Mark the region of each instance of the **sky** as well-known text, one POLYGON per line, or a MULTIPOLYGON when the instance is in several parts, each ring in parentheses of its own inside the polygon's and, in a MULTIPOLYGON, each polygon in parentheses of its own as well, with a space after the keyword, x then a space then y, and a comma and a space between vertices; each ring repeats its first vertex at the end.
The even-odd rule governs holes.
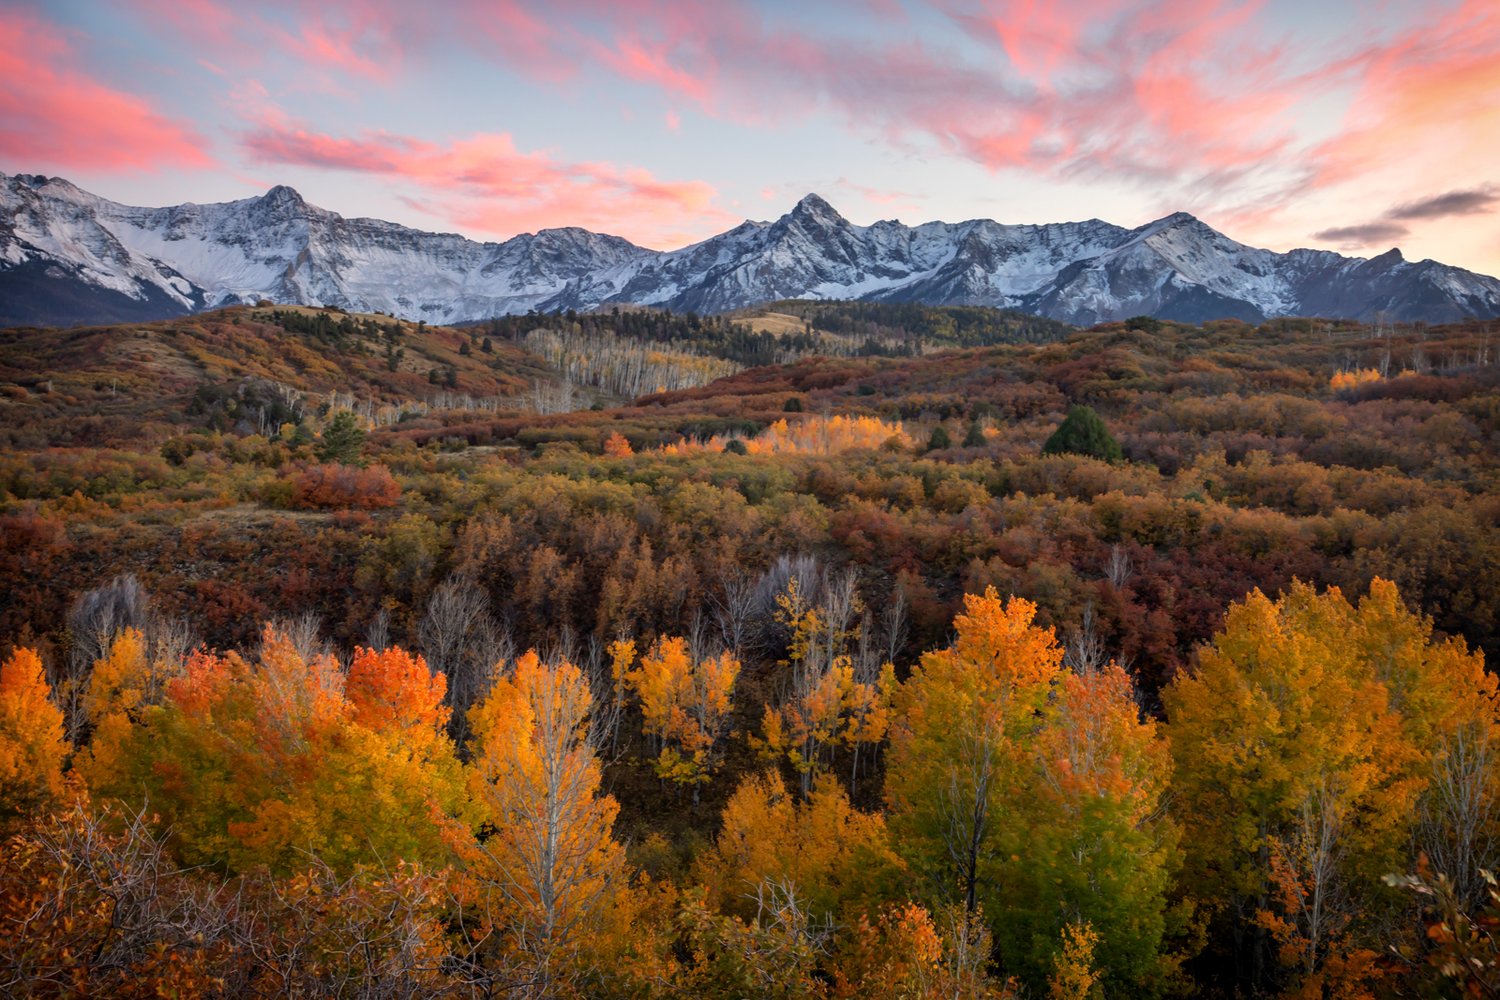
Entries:
POLYGON ((775 219, 809 191, 822 195, 852 222, 993 219, 1011 224, 1103 219, 1130 227, 1185 210, 1239 241, 1278 250, 1311 245, 1367 256, 1393 248, 1500 276, 1500 0, 766 0, 427 0, 107 0, 0 0, 0 171, 55 174, 114 201, 151 206, 248 198, 280 182, 338 213, 497 240, 547 227, 578 225, 665 250, 703 239, 747 219, 775 219))

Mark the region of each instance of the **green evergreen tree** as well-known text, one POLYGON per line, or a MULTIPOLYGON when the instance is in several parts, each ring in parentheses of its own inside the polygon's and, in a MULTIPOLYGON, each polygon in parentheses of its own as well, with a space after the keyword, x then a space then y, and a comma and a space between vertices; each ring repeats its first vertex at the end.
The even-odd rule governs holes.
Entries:
POLYGON ((1042 454, 1046 455, 1067 453, 1088 456, 1111 462, 1123 461, 1123 452, 1100 417, 1090 406, 1075 405, 1070 408, 1064 421, 1042 446, 1042 454))
POLYGON ((352 412, 343 410, 335 414, 323 432, 321 441, 316 450, 317 457, 324 462, 334 462, 342 464, 353 464, 358 460, 365 433, 352 412))
POLYGON ((974 420, 970 425, 963 443, 964 447, 968 448, 983 447, 987 442, 981 425, 978 420, 974 420))
POLYGON ((952 446, 951 439, 945 427, 939 424, 932 433, 927 446, 928 451, 950 448, 952 446))

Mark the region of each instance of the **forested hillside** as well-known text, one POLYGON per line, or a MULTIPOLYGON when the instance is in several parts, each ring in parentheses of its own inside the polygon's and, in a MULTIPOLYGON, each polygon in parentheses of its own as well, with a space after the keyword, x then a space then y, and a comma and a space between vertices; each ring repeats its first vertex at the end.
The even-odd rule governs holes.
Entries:
POLYGON ((1490 995, 1498 987, 1493 871, 1500 860, 1500 701, 1490 664, 1500 652, 1500 377, 1490 327, 1128 322, 1081 331, 1027 326, 994 311, 779 302, 756 316, 534 315, 456 331, 311 310, 240 309, 151 326, 0 334, 0 827, 0 989, 69 994, 966 997, 1490 995), (793 338, 797 353, 835 342, 908 345, 761 365, 758 353, 793 338))

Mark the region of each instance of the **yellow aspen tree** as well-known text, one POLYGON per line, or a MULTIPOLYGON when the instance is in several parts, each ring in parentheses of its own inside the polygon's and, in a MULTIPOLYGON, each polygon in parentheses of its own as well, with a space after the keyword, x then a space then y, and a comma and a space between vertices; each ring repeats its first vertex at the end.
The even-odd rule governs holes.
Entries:
POLYGON ((892 699, 898 686, 893 663, 886 662, 881 667, 873 683, 859 680, 856 671, 851 668, 840 675, 842 724, 841 739, 851 750, 850 786, 852 790, 859 775, 861 755, 867 748, 874 750, 884 741, 890 724, 892 699))
POLYGON ((692 785, 696 805, 701 784, 709 780, 717 763, 717 748, 725 734, 730 717, 733 688, 740 671, 740 661, 727 651, 694 662, 686 640, 680 637, 660 637, 627 678, 640 701, 645 731, 654 739, 658 753, 655 765, 657 775, 675 783, 692 785))
POLYGON ((996 860, 1007 854, 1001 843, 1009 834, 1007 790, 1022 782, 1030 769, 1030 750, 1052 687, 1061 669, 1062 651, 1051 630, 1033 627, 1036 605, 1016 597, 1004 603, 992 587, 982 595, 965 595, 965 612, 955 618, 956 639, 949 648, 926 653, 896 696, 885 795, 896 841, 912 866, 952 891, 970 913, 994 878, 996 860))
POLYGON ((1034 625, 1036 606, 1016 597, 1005 602, 991 587, 982 595, 967 595, 951 647, 925 654, 894 699, 886 793, 894 842, 912 868, 927 876, 933 902, 995 915, 989 928, 1011 971, 1036 991, 1046 988, 1067 921, 1091 923, 1109 990, 1145 996, 1160 992, 1168 970, 1161 955, 1172 872, 1176 865, 1176 831, 1159 819, 1170 772, 1169 754, 1153 723, 1141 719, 1129 677, 1116 665, 1076 673, 1063 669, 1063 652, 1052 630, 1034 625))
POLYGON ((635 640, 621 636, 605 648, 610 661, 610 699, 607 710, 597 721, 596 729, 602 741, 607 741, 612 752, 618 749, 619 732, 624 717, 626 704, 630 690, 629 675, 635 662, 637 652, 635 640))
POLYGON ((1070 923, 1063 928, 1062 946, 1056 954, 1054 971, 1049 983, 1048 1000, 1090 1000, 1097 996, 1101 977, 1094 967, 1094 950, 1098 939, 1091 926, 1086 923, 1070 923))
POLYGON ((1098 668, 1064 672, 1057 680, 1047 718, 1036 740, 1034 794, 1026 807, 1028 836, 1017 884, 1025 887, 1012 902, 1015 916, 995 932, 1002 946, 1014 952, 1026 945, 1026 934, 1012 934, 1015 927, 1033 923, 1031 941, 1048 943, 1030 954, 1033 974, 1039 978, 1048 964, 1046 949, 1059 934, 1064 948, 1078 936, 1059 924, 1062 914, 1089 931, 1090 947, 1107 992, 1159 993, 1171 966, 1160 954, 1168 928, 1168 896, 1180 859, 1177 825, 1164 815, 1171 770, 1170 751, 1154 720, 1142 718, 1131 679, 1119 665, 1110 662, 1098 668))
POLYGON ((133 727, 142 722, 148 710, 165 700, 169 682, 183 673, 184 661, 152 654, 143 632, 134 627, 121 630, 110 643, 106 655, 94 663, 82 700, 84 716, 92 731, 89 743, 75 758, 74 767, 93 788, 118 784, 123 776, 116 767, 122 762, 121 744, 131 740, 133 727))
POLYGON ((115 635, 106 655, 94 663, 82 701, 85 717, 91 726, 98 727, 105 717, 116 710, 135 716, 141 707, 156 699, 164 685, 152 678, 143 633, 137 628, 126 628, 115 635))
MULTIPOLYGON (((1242 909, 1259 909, 1261 927, 1272 927, 1273 920, 1301 922, 1302 930, 1327 940, 1333 912, 1311 921, 1276 907, 1292 898, 1283 890, 1279 901, 1272 896, 1272 858, 1279 849, 1284 862, 1301 856, 1311 867, 1302 882, 1321 898, 1375 884, 1382 874, 1401 868, 1413 816, 1425 783, 1426 754, 1414 736, 1429 723, 1414 726, 1411 708, 1430 695, 1403 679, 1380 635, 1389 633, 1373 605, 1366 623, 1335 587, 1322 594, 1299 582, 1274 602, 1257 590, 1229 609, 1222 630, 1199 652, 1196 671, 1177 677, 1163 693, 1174 764, 1175 793, 1184 834, 1186 888, 1200 899, 1242 909), (1398 703, 1392 689, 1410 692, 1398 703), (1271 910, 1256 901, 1272 897, 1271 910)), ((1376 604, 1394 595, 1381 589, 1376 604)), ((1362 904, 1376 905, 1368 892, 1362 904)))
POLYGON ((1425 782, 1415 815, 1415 850, 1426 855, 1433 871, 1446 874, 1469 901, 1480 902, 1486 889, 1480 871, 1500 869, 1500 677, 1486 667, 1482 652, 1469 650, 1460 638, 1434 639, 1432 620, 1405 608, 1395 584, 1377 577, 1355 607, 1343 643, 1357 651, 1389 690, 1391 701, 1401 715, 1403 731, 1420 757, 1417 776, 1425 782))
POLYGON ((788 668, 788 689, 779 704, 767 704, 762 715, 762 737, 752 741, 767 761, 785 757, 799 777, 803 797, 810 795, 816 772, 825 764, 825 757, 841 736, 845 692, 853 671, 848 657, 837 655, 827 616, 806 600, 794 576, 776 599, 778 608, 774 619, 789 632, 787 658, 781 663, 788 668))
POLYGON ((798 803, 776 771, 748 776, 725 804, 721 830, 702 866, 712 896, 721 908, 748 916, 750 894, 762 883, 791 884, 816 918, 841 915, 847 908, 859 909, 899 890, 898 879, 903 866, 892 849, 883 816, 854 809, 840 784, 826 775, 815 784, 811 797, 798 803))

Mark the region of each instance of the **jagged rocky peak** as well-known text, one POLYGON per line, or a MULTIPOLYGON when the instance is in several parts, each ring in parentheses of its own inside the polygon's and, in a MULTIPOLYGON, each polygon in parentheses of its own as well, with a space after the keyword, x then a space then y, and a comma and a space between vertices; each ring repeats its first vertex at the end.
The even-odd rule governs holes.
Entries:
POLYGON ((808 193, 794 206, 790 216, 801 219, 810 219, 822 224, 845 224, 846 220, 830 203, 816 193, 808 193))
POLYGON ((305 205, 305 201, 298 191, 289 185, 277 184, 267 191, 263 198, 270 201, 287 201, 305 205))
POLYGON ((308 204, 298 191, 287 185, 278 184, 269 189, 259 200, 263 205, 280 210, 299 211, 307 208, 308 204))
POLYGON ((94 197, 64 178, 39 174, 19 174, 14 177, 13 186, 29 188, 40 196, 73 203, 95 201, 94 197))
POLYGON ((1140 227, 1138 231, 1146 235, 1164 232, 1181 230, 1191 232, 1221 235, 1191 213, 1178 211, 1150 222, 1140 227))

